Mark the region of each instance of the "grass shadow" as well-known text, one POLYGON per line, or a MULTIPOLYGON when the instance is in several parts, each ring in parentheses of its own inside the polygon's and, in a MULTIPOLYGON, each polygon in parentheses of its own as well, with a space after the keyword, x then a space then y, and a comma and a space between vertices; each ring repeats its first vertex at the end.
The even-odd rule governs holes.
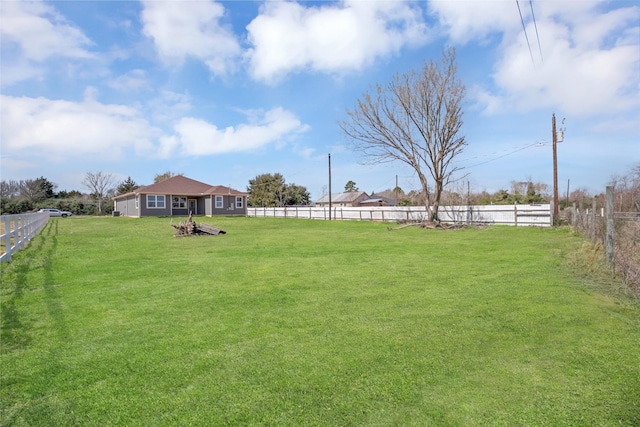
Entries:
POLYGON ((55 221, 55 231, 50 235, 51 241, 48 249, 44 252, 43 263, 44 276, 43 281, 43 288, 45 292, 47 309, 49 316, 53 319, 55 327, 60 338, 64 340, 68 337, 68 329, 64 320, 63 309, 59 296, 56 291, 56 285, 54 279, 53 262, 58 246, 58 221, 55 221))
POLYGON ((20 301, 28 287, 30 274, 37 269, 42 268, 44 272, 43 288, 47 293, 47 303, 49 314, 53 316, 57 325, 64 325, 63 319, 59 317, 61 313, 59 303, 55 304, 56 297, 53 288, 53 271, 52 260, 57 249, 58 222, 54 220, 48 222, 36 238, 31 241, 27 247, 28 251, 18 255, 9 263, 3 264, 0 274, 2 285, 1 289, 0 308, 1 317, 0 322, 0 332, 2 339, 1 349, 3 353, 27 347, 32 340, 30 332, 32 321, 21 315, 20 301))

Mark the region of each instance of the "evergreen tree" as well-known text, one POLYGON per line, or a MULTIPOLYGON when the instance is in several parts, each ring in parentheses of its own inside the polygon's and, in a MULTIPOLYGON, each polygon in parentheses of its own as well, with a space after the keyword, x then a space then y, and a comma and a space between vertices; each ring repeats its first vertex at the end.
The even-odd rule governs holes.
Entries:
POLYGON ((117 186, 116 191, 118 195, 123 194, 129 193, 140 187, 133 179, 129 176, 117 186))
POLYGON ((351 180, 350 180, 346 183, 345 188, 345 192, 355 192, 359 191, 358 187, 357 187, 355 182, 351 180))

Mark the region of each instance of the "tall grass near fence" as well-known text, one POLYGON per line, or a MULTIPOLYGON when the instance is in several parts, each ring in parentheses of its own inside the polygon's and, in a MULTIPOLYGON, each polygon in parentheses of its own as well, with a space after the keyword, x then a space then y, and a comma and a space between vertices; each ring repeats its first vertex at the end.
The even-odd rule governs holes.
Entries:
POLYGON ((616 237, 614 247, 614 261, 617 269, 623 276, 626 282, 636 295, 640 296, 640 216, 633 218, 619 218, 615 230, 616 237))
POLYGON ((599 292, 594 279, 587 275, 576 276, 566 260, 584 241, 566 229, 500 227, 449 231, 408 228, 392 232, 382 223, 242 218, 201 219, 227 231, 226 236, 174 238, 168 219, 72 218, 51 220, 31 244, 8 265, 2 265, 2 332, 0 398, 2 425, 157 425, 419 425, 567 425, 632 426, 640 424, 640 309, 635 303, 599 292))
MULTIPOLYGON (((640 212, 613 212, 613 254, 612 265, 608 267, 622 277, 629 291, 633 292, 636 296, 640 296, 640 212)), ((596 251, 605 245, 606 229, 605 219, 598 210, 573 208, 567 210, 569 221, 574 229, 583 234, 586 238, 590 239, 596 251)))

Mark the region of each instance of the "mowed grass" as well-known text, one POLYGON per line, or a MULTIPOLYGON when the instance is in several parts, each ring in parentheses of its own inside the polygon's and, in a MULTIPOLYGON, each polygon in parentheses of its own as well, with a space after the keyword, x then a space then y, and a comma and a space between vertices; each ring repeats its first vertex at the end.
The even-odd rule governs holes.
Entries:
POLYGON ((588 278, 575 276, 565 259, 582 241, 565 229, 499 227, 450 231, 409 228, 391 232, 381 223, 242 218, 200 218, 229 232, 217 237, 174 238, 168 219, 88 218, 52 219, 26 250, 2 267, 1 424, 5 425, 160 426, 262 425, 267 426, 489 426, 640 426, 640 310, 637 303, 601 293, 588 278))

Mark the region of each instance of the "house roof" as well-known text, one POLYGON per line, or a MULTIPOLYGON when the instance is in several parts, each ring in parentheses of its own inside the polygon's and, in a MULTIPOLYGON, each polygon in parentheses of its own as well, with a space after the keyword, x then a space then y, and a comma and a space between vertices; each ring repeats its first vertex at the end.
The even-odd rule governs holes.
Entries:
MULTIPOLYGON (((335 194, 331 194, 331 203, 348 203, 352 202, 356 200, 363 195, 368 198, 367 192, 357 191, 350 191, 352 192, 347 192, 335 194)), ((315 203, 329 203, 329 195, 325 195, 315 203)))
POLYGON ((120 198, 132 195, 145 194, 165 194, 187 196, 220 195, 229 195, 246 196, 247 194, 225 186, 215 186, 185 177, 180 174, 157 183, 140 187, 132 192, 116 196, 115 198, 120 198))
POLYGON ((359 203, 364 204, 373 204, 377 203, 384 202, 390 205, 395 205, 396 201, 393 199, 379 195, 372 195, 371 198, 364 200, 359 203))
POLYGON ((385 198, 379 197, 375 198, 372 198, 364 200, 363 200, 359 203, 364 204, 373 204, 382 202, 389 203, 389 200, 385 198))

